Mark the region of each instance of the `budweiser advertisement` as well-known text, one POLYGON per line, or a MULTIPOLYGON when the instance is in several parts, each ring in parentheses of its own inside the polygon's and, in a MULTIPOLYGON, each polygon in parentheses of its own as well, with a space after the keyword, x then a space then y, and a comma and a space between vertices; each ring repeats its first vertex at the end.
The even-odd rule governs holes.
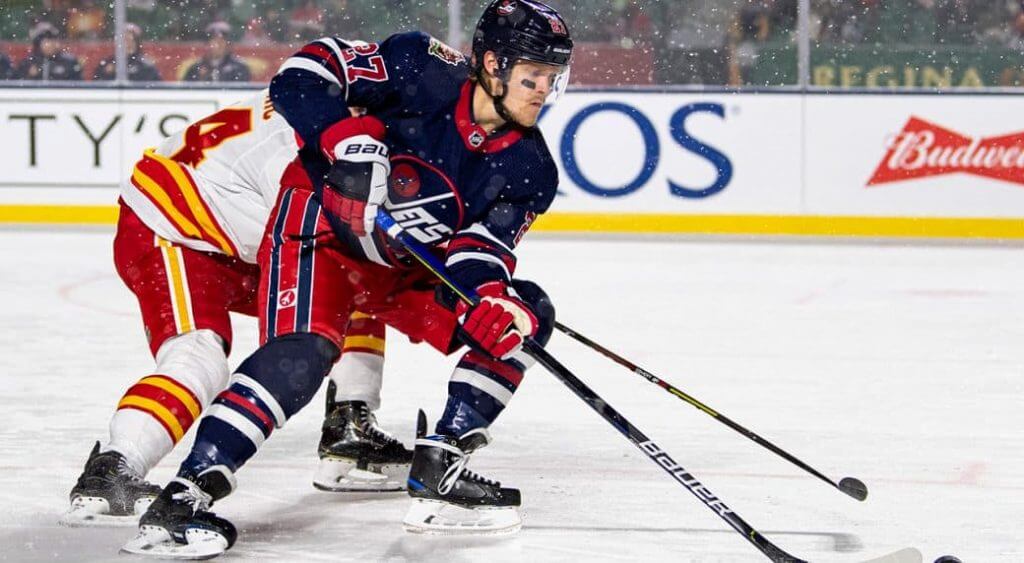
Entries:
POLYGON ((991 137, 968 136, 917 117, 911 117, 900 133, 895 136, 888 151, 868 182, 868 186, 956 173, 963 173, 992 178, 1018 184, 1024 184, 1024 131, 991 137))
POLYGON ((815 215, 848 215, 922 217, 1012 218, 1024 216, 1024 113, 1019 112, 1020 96, 998 95, 854 95, 846 96, 808 96, 804 133, 803 213, 815 215))

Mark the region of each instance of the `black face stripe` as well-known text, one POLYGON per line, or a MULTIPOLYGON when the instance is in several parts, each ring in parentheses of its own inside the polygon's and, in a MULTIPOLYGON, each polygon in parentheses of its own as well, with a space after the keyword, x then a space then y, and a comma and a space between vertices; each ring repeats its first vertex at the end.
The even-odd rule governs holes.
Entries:
POLYGON ((531 90, 535 90, 537 87, 537 83, 531 80, 527 79, 523 79, 521 82, 522 85, 531 90))

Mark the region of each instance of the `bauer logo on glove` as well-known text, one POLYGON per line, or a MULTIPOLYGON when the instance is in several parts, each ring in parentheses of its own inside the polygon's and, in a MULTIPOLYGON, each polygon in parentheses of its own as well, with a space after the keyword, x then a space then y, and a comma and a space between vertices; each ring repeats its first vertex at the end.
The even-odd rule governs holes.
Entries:
POLYGON ((387 184, 390 168, 388 147, 382 142, 386 131, 382 123, 373 116, 347 118, 340 121, 326 131, 321 137, 321 147, 325 156, 333 162, 325 178, 322 202, 326 210, 349 226, 353 234, 360 237, 366 236, 374 230, 377 211, 387 198, 387 184))
POLYGON ((354 143, 347 143, 344 147, 344 152, 340 158, 345 158, 354 155, 379 155, 387 158, 388 154, 387 147, 379 142, 361 144, 353 142, 354 143))

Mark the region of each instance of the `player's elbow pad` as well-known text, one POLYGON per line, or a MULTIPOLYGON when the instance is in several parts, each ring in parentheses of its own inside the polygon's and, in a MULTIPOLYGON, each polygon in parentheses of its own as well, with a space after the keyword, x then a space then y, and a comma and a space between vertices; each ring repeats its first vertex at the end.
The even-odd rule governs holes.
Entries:
POLYGON ((280 114, 299 135, 307 145, 316 146, 321 133, 337 122, 351 115, 344 101, 344 92, 338 97, 336 85, 327 85, 323 79, 292 69, 287 69, 274 76, 270 83, 269 98, 276 112, 280 114))

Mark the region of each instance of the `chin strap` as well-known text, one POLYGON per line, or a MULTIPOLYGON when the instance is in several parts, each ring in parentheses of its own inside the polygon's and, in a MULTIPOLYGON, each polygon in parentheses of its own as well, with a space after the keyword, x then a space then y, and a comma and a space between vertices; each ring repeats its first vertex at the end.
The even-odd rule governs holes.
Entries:
MULTIPOLYGON (((517 126, 521 125, 511 116, 503 102, 508 92, 509 88, 507 77, 508 69, 496 76, 500 81, 502 85, 502 93, 496 96, 490 88, 489 82, 486 78, 486 71, 481 67, 477 74, 477 82, 492 99, 493 105, 497 114, 506 122, 517 126)), ((499 69, 501 68, 499 63, 499 69)))

